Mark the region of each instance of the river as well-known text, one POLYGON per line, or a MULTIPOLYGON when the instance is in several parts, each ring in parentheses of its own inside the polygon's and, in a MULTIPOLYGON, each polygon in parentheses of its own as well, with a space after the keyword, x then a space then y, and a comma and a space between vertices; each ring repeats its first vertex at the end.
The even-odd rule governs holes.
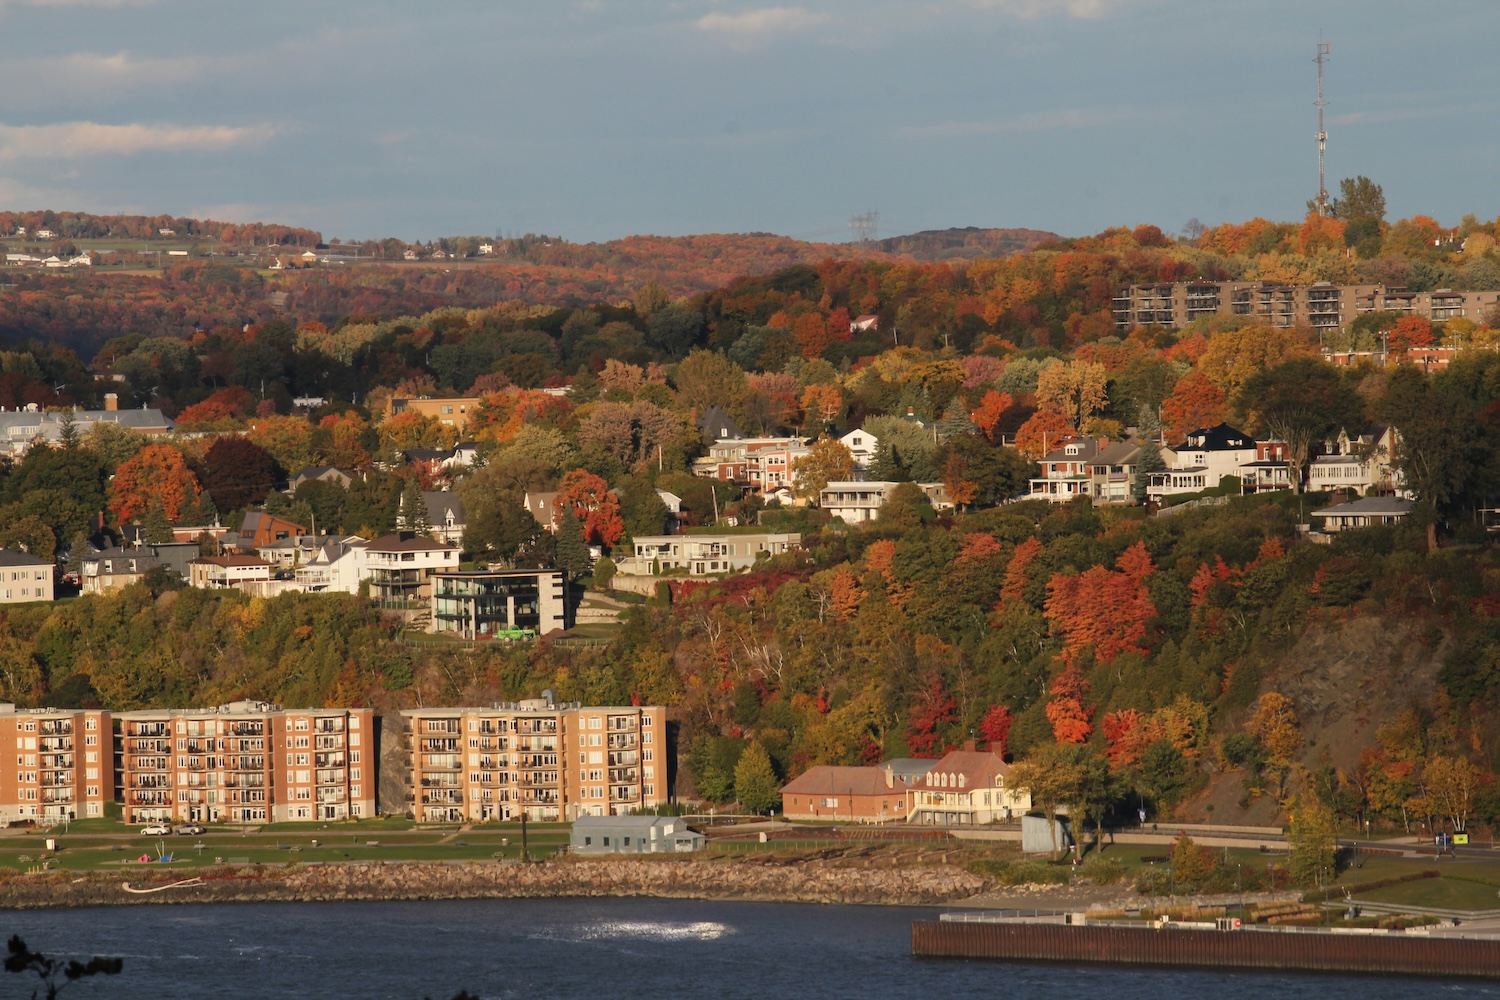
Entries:
MULTIPOLYGON (((1111 1000, 1232 1000, 1243 997, 1305 997, 1320 1000, 1370 1000, 1500 995, 1500 984, 1342 976, 1222 973, 915 960, 910 957, 910 920, 938 912, 924 909, 643 899, 562 899, 375 903, 180 905, 9 912, 0 917, 3 934, 19 933, 33 949, 70 956, 109 955, 125 958, 121 976, 78 982, 63 994, 69 999, 164 1000, 308 997, 323 1000, 448 1000, 461 989, 491 998, 586 998, 592 1000, 831 997, 868 999, 1101 997, 1111 1000)), ((3 974, 0 997, 30 996, 31 983, 3 974)))

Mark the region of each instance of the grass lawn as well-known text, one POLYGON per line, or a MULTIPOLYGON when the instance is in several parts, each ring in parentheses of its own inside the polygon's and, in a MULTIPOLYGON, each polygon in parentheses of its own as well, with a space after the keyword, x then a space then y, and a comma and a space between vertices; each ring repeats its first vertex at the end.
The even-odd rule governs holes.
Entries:
POLYGON ((1357 896, 1357 900, 1429 908, 1475 911, 1500 908, 1500 890, 1493 886, 1454 878, 1439 878, 1418 880, 1380 888, 1357 896))

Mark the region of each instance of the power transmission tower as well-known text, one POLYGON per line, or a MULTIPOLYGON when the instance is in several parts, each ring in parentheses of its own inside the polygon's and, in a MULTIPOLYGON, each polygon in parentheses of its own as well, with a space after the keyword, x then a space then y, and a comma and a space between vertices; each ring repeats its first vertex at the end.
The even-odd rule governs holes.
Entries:
POLYGON ((1324 124, 1324 110, 1326 103, 1323 94, 1323 64, 1331 56, 1331 44, 1320 40, 1317 44, 1317 53, 1315 61, 1317 66, 1317 99, 1315 103, 1318 115, 1318 127, 1316 135, 1318 150, 1319 191, 1316 202, 1318 215, 1326 217, 1332 214, 1326 187, 1324 162, 1325 158, 1327 135, 1324 124))
POLYGON ((878 231, 879 211, 871 211, 863 214, 851 216, 849 222, 855 243, 865 243, 878 239, 878 231))

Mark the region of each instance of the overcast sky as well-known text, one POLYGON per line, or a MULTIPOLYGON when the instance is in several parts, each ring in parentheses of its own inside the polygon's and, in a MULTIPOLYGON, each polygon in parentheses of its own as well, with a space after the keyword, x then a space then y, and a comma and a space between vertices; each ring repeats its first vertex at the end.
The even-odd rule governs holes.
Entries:
POLYGON ((515 0, 511 2, 0 0, 0 207, 187 215, 310 226, 341 239, 537 232, 590 242, 633 234, 765 231, 836 242, 849 238, 849 216, 878 210, 881 236, 949 226, 1025 226, 1074 235, 1149 221, 1176 232, 1185 220, 1297 219, 1316 188, 1314 51, 1320 33, 1334 45, 1327 71, 1329 181, 1364 173, 1384 186, 1391 218, 1422 212, 1454 225, 1462 214, 1500 215, 1500 90, 1493 81, 1500 0, 806 0, 802 6, 684 0, 515 0))

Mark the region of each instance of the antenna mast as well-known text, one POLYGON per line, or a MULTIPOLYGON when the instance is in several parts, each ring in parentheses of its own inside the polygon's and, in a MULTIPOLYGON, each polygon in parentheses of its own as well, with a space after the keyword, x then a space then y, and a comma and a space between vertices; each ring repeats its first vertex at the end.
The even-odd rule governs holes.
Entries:
POLYGON ((1323 94, 1323 63, 1331 54, 1331 44, 1320 40, 1317 44, 1317 53, 1315 61, 1317 65, 1317 99, 1315 103, 1318 114, 1318 127, 1316 135, 1318 150, 1319 191, 1316 202, 1318 214, 1325 217, 1332 215, 1326 187, 1324 164, 1327 136, 1324 124, 1324 110, 1326 103, 1323 94))
POLYGON ((852 216, 849 221, 854 241, 862 244, 877 239, 879 215, 879 211, 870 211, 863 214, 852 216))

